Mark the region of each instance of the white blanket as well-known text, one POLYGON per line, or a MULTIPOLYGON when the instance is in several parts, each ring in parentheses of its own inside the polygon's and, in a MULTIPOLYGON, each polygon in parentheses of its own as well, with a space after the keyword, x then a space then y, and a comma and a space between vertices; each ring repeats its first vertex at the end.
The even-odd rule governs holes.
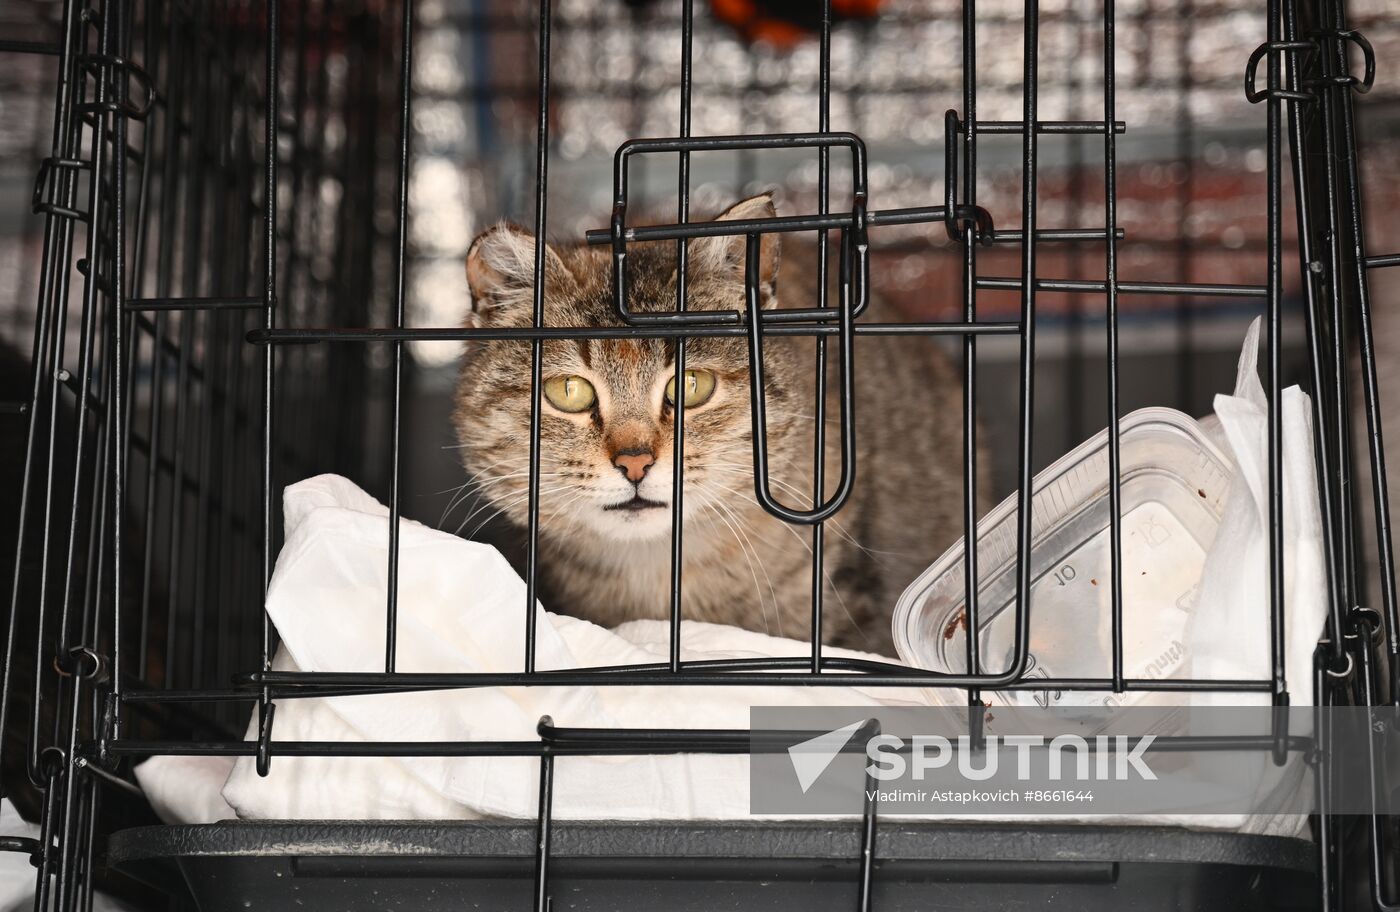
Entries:
MULTIPOLYGON (((750 705, 923 705, 931 692, 909 688, 859 688, 853 675, 851 687, 543 687, 489 688, 277 701, 273 740, 414 741, 534 740, 541 715, 569 727, 748 728, 750 705)), ((325 475, 290 486, 283 495, 287 537, 272 580, 266 607, 283 640, 274 668, 322 671, 383 670, 388 536, 387 509, 342 477, 325 475)), ((251 757, 237 760, 222 795, 239 817, 319 819, 472 818, 482 816, 528 817, 535 814, 539 762, 532 758, 320 758, 275 756, 268 778, 257 777, 251 757)), ((523 669, 525 585, 495 549, 406 520, 401 523, 397 670, 404 672, 511 672, 523 669)), ((556 814, 562 818, 726 818, 748 816, 747 756, 670 755, 633 757, 565 757, 556 762, 556 814)), ((641 620, 610 630, 574 618, 547 613, 537 605, 537 668, 542 670, 667 660, 667 623, 641 620)), ((807 644, 726 626, 687 621, 682 627, 685 660, 806 654, 807 644)), ((144 786, 188 788, 191 771, 207 779, 222 767, 205 759, 158 758, 140 766, 144 786)), ((175 800, 199 820, 224 812, 175 800)), ((878 658, 849 650, 827 649, 827 655, 878 658)))

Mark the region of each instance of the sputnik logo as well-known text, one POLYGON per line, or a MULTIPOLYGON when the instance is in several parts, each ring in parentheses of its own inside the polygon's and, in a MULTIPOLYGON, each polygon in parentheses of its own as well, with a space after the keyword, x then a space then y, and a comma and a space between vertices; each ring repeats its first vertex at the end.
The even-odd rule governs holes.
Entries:
POLYGON ((806 794, 814 783, 842 751, 857 731, 867 723, 861 720, 822 734, 814 738, 792 745, 787 749, 802 792, 806 794))

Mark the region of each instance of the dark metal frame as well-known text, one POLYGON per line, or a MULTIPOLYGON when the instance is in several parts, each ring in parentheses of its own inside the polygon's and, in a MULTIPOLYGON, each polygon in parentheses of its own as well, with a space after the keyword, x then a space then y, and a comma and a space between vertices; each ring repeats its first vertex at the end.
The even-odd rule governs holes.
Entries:
MULTIPOLYGON (((136 0, 104 0, 95 10, 67 0, 52 154, 40 169, 33 210, 45 218, 30 414, 0 724, 26 683, 31 707, 27 767, 43 794, 43 837, 0 846, 34 854, 41 908, 77 908, 89 900, 99 798, 104 788, 130 789, 121 759, 155 754, 253 755, 265 775, 276 756, 538 756, 541 762, 535 905, 548 908, 553 757, 564 755, 749 750, 749 732, 560 729, 541 719, 538 741, 324 744, 274 741, 276 701, 343 694, 504 685, 938 686, 965 689, 971 725, 979 725, 984 690, 1258 692, 1285 706, 1280 381, 1284 166, 1292 166, 1309 344, 1330 601, 1328 633, 1309 672, 1318 704, 1393 705, 1400 687, 1400 636, 1367 270, 1400 264, 1400 255, 1367 257, 1362 232, 1352 92, 1370 89, 1375 55, 1361 34, 1347 28, 1343 0, 1269 0, 1265 42, 1245 62, 1245 93, 1267 109, 1267 279, 1264 285, 1125 282, 1118 278, 1114 0, 1105 0, 1103 118, 1042 122, 1038 117, 1038 0, 1025 0, 1024 104, 1021 122, 979 122, 974 0, 963 0, 963 111, 948 111, 944 205, 870 209, 858 135, 830 131, 830 1, 823 3, 816 133, 691 136, 692 0, 682 0, 681 106, 675 138, 633 139, 618 148, 611 225, 587 240, 612 247, 617 313, 626 325, 604 328, 544 326, 544 245, 536 245, 533 327, 518 329, 407 328, 405 306, 414 4, 342 20, 322 9, 319 34, 311 34, 307 0, 169 8, 152 0, 135 43, 136 0), (745 337, 751 364, 755 497, 773 515, 812 530, 811 655, 788 659, 681 662, 684 409, 676 414, 669 662, 583 670, 539 671, 534 666, 535 612, 526 610, 526 658, 522 672, 498 674, 402 673, 395 669, 404 343, 417 340, 508 340, 532 345, 527 605, 534 605, 537 564, 542 344, 545 339, 643 337, 676 340, 678 380, 685 370, 686 339, 703 336, 745 337), (1117 305, 1122 294, 1263 299, 1267 315, 1272 672, 1267 680, 1149 680, 1128 678, 1123 667, 1117 305), (976 547, 965 547, 968 674, 943 674, 822 655, 823 523, 841 507, 856 481, 856 337, 870 334, 948 335, 962 339, 964 525, 975 529, 977 337, 1013 334, 1019 338, 1017 582, 1014 658, 1004 670, 985 670, 978 652, 976 547), (328 442, 281 433, 280 420, 310 420, 295 383, 316 375, 309 351, 326 351, 331 373, 351 383, 357 358, 374 345, 391 349, 385 423, 390 460, 386 654, 383 672, 331 674, 270 671, 275 632, 264 614, 258 631, 239 626, 265 591, 278 543, 276 492, 290 472, 324 463, 328 442), (1028 678, 1035 343, 1037 294, 1045 290, 1104 294, 1108 336, 1112 664, 1101 677, 1028 678), (332 41, 358 42, 362 99, 394 98, 397 131, 391 157, 375 141, 378 110, 363 118, 352 148, 373 200, 383 177, 394 197, 392 304, 382 325, 367 304, 344 304, 374 286, 363 273, 337 287, 311 273, 295 224, 303 189, 328 167, 352 168, 321 145, 312 155, 300 148, 301 116, 334 103, 323 73, 308 79, 308 54, 332 41), (856 322, 868 301, 868 231, 890 224, 941 223, 962 249, 961 320, 939 323, 856 322), (758 220, 690 223, 690 153, 814 148, 819 164, 818 212, 758 220), (719 234, 746 237, 745 311, 687 313, 684 267, 674 312, 633 314, 624 305, 629 243, 674 240, 684 265, 688 240, 719 234), (815 466, 812 504, 780 504, 768 490, 762 354, 765 336, 815 337, 815 466), (1103 137, 1104 227, 1042 227, 1036 218, 1040 136, 1081 133, 1103 137), (808 311, 761 311, 758 244, 765 233, 816 231, 821 255, 818 306, 808 311), (1378 541, 1379 607, 1362 606, 1354 527, 1367 506, 1354 502, 1348 366, 1359 359, 1378 541), (1021 225, 1004 231, 976 201, 979 135, 1021 136, 1021 225), (260 561, 263 592, 221 567, 233 597, 182 607, 183 522, 194 521, 196 575, 213 541, 260 561), (671 225, 628 227, 628 160, 652 152, 678 155, 676 221, 671 225), (176 245, 181 192, 184 206, 220 207, 215 223, 244 232, 260 224, 261 253, 255 265, 202 236, 176 245), (1039 276, 1041 243, 1103 243, 1104 280, 1058 280, 1039 276), (824 501, 827 361, 835 337, 841 418, 842 480, 824 501), (224 46, 180 51, 181 29, 210 17, 242 18, 224 46), (180 79, 219 79, 229 87, 227 110, 194 110, 180 102, 180 79), (987 244, 1020 244, 1021 263, 1014 277, 978 274, 976 251, 987 244), (1014 288, 1022 306, 1015 322, 978 320, 977 291, 1014 288), (71 425, 76 468, 66 515, 55 482, 58 431, 71 425), (851 154, 853 199, 846 210, 830 211, 833 147, 851 154), (189 651, 191 686, 180 686, 172 669, 162 690, 145 686, 150 663, 189 651), (66 372, 73 264, 82 287, 78 370, 66 372), (217 455, 238 441, 261 452, 256 473, 217 455), (238 708, 257 704, 260 737, 237 740, 238 708), (839 232, 838 296, 828 306, 829 233, 839 232), (133 124, 163 121, 164 140, 128 141, 133 124), (211 660, 235 685, 221 690, 196 686, 209 676, 199 663, 211 660), (11 674, 21 651, 32 650, 33 678, 11 674), (21 614, 36 619, 37 639, 20 642, 21 614), (1364 54, 1363 76, 1351 73, 1348 46, 1364 54), (75 227, 87 225, 82 259, 75 264, 75 227), (259 641, 258 655, 235 655, 241 640, 259 641), (164 632, 152 604, 169 599, 164 632), (292 214, 279 204, 279 190, 291 189, 292 214), (398 83, 384 92, 380 73, 394 72, 398 83), (171 430, 161 431, 173 385, 171 430), (165 529, 164 569, 154 530, 165 529), (38 571, 24 564, 38 541, 38 571), (289 88, 283 70, 289 56, 296 72, 289 88), (153 294, 143 287, 149 272, 159 277, 153 294)), ((535 236, 548 228, 551 0, 540 0, 535 236)), ((1321 905, 1339 898, 1341 821, 1320 815, 1321 905)), ((1385 818, 1373 815, 1369 832, 1373 902, 1400 909, 1388 896, 1385 818)), ((858 908, 867 909, 877 853, 873 804, 863 818, 858 908)), ((356 240, 334 252, 351 274, 356 240)), ((1294 746, 1285 732, 1263 747, 1277 753, 1294 746)), ((55 48, 3 47, 12 52, 53 52, 55 48)))

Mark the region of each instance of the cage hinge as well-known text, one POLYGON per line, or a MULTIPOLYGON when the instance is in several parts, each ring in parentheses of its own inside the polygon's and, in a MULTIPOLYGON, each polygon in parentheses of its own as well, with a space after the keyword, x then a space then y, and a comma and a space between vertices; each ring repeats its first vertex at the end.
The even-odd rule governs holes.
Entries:
POLYGON ((1384 641, 1386 633, 1383 617, 1380 611, 1373 607, 1362 605, 1354 605, 1351 611, 1351 620, 1357 631, 1368 634, 1369 644, 1374 647, 1379 645, 1384 641))
POLYGON ((1330 29, 1311 33, 1319 49, 1330 47, 1334 54, 1324 58, 1323 76, 1305 81, 1304 85, 1318 91, 1333 86, 1353 88, 1358 94, 1366 94, 1373 88, 1376 72, 1376 62, 1374 50, 1370 43, 1357 29, 1330 29), (1360 78, 1346 71, 1346 47, 1347 43, 1354 44, 1363 54, 1363 74, 1360 78), (1343 72, 1331 73, 1328 60, 1341 64, 1343 72))
MULTIPOLYGON (((96 100, 75 105, 73 110, 80 113, 108 113, 119 114, 135 120, 145 120, 156 103, 158 96, 152 79, 144 68, 130 59, 114 54, 95 53, 77 56, 77 63, 95 78, 100 78, 103 69, 111 72, 114 83, 118 72, 122 73, 124 77, 137 83, 140 88, 138 94, 139 102, 133 102, 128 96, 118 100, 96 100)), ((124 97, 130 93, 122 93, 124 97)))
POLYGON ((70 649, 54 657, 53 666, 56 673, 63 677, 75 677, 87 680, 97 685, 108 680, 108 659, 89 647, 79 646, 70 649))
POLYGON ((90 218, 89 213, 55 202, 52 198, 51 176, 61 169, 78 170, 91 170, 92 163, 84 160, 46 157, 41 162, 35 181, 31 202, 31 211, 36 214, 44 214, 87 222, 90 218))
POLYGON ((42 749, 37 759, 37 768, 33 771, 36 775, 31 778, 39 788, 45 788, 65 773, 68 760, 66 752, 59 746, 49 746, 42 749))
POLYGON ((1245 71, 1245 94, 1249 103, 1256 104, 1267 99, 1288 100, 1306 103, 1318 101, 1316 95, 1311 91, 1304 91, 1276 88, 1257 89, 1257 72, 1259 64, 1267 58, 1272 71, 1278 54, 1316 51, 1320 48, 1315 41, 1277 41, 1262 43, 1250 54, 1245 71))
POLYGON ((1371 43, 1356 29, 1332 29, 1312 32, 1307 40, 1266 42, 1255 49, 1246 66, 1245 80, 1246 98, 1252 104, 1269 99, 1289 100, 1307 103, 1316 101, 1323 90, 1330 87, 1349 87, 1361 94, 1369 92, 1374 84, 1376 69, 1375 53, 1371 43), (1277 55, 1285 53, 1319 53, 1323 76, 1302 80, 1298 89, 1258 89, 1257 84, 1258 65, 1267 58, 1272 68, 1277 55), (1359 77, 1345 71, 1346 52, 1344 46, 1349 43, 1356 46, 1363 54, 1363 74, 1359 77), (1343 72, 1332 74, 1328 60, 1340 62, 1343 72), (1333 55, 1322 54, 1330 49, 1333 55))

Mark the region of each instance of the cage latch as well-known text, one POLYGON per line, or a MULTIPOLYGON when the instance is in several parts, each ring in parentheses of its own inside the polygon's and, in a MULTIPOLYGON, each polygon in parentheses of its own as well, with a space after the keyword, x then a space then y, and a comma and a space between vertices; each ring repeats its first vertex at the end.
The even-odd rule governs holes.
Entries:
POLYGON ((14 852, 28 855, 30 864, 37 868, 42 864, 42 845, 39 840, 31 837, 5 836, 0 836, 0 852, 14 852))
POLYGON ((272 731, 275 712, 275 704, 265 698, 259 702, 259 732, 256 750, 256 771, 259 777, 267 777, 270 771, 271 741, 272 731))
POLYGON ((958 135, 964 129, 956 110, 948 109, 945 113, 944 225, 949 239, 960 242, 964 240, 964 231, 970 229, 974 231, 974 237, 984 246, 991 246, 994 242, 994 227, 990 213, 982 207, 958 204, 956 190, 959 170, 958 135))
POLYGON ((772 494, 769 473, 763 347, 762 308, 759 292, 760 256, 760 234, 747 234, 745 256, 746 314, 750 369, 750 395, 755 493, 760 506, 771 515, 792 524, 816 524, 832 516, 844 506, 853 489, 856 467, 854 396, 854 315, 868 297, 868 241, 866 237, 866 202, 862 187, 853 200, 851 227, 841 229, 840 268, 840 297, 838 339, 838 382, 841 406, 840 432, 841 474, 834 493, 824 503, 816 504, 809 510, 796 510, 781 503, 772 494))

